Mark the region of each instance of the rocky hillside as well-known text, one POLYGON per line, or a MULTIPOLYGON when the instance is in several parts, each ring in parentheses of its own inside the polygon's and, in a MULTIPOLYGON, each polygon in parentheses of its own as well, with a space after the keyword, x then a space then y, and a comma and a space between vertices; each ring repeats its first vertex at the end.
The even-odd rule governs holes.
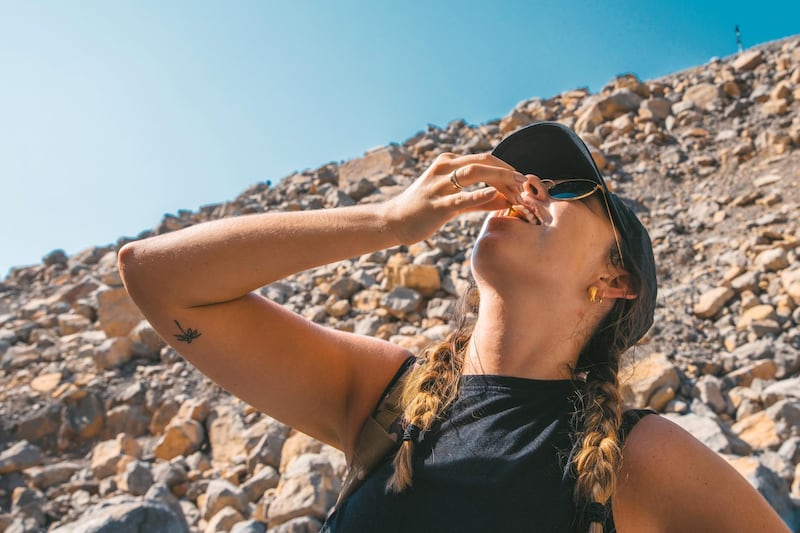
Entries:
MULTIPOLYGON (((505 118, 476 126, 457 121, 442 128, 430 127, 401 143, 372 150, 361 158, 291 175, 276 183, 256 183, 233 201, 168 216, 140 237, 168 232, 207 220, 268 211, 313 209, 379 201, 407 187, 442 150, 463 153, 488 151, 506 134, 534 120, 559 120, 575 128, 592 147, 594 157, 616 191, 634 205, 651 232, 659 266, 660 290, 655 326, 643 345, 634 351, 624 392, 630 405, 651 406, 684 427, 732 463, 763 494, 795 531, 800 531, 800 206, 800 37, 792 37, 656 80, 641 81, 633 75, 620 76, 594 95, 583 88, 519 103, 505 118)), ((336 496, 345 465, 340 453, 289 428, 231 397, 189 366, 153 332, 128 299, 115 266, 116 251, 128 238, 113 246, 92 248, 69 257, 58 250, 47 255, 41 265, 15 269, 0 284, 0 531, 216 531, 292 533, 317 531, 336 496)), ((262 293, 312 320, 342 329, 381 337, 416 349, 447 335, 455 302, 469 281, 468 256, 482 217, 466 216, 452 222, 429 241, 370 254, 293 276, 261 289, 262 293)))

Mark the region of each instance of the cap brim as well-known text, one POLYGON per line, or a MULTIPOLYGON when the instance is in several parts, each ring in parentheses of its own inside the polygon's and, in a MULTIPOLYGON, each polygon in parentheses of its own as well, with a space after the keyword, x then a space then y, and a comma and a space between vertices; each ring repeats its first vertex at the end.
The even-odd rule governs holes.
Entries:
POLYGON ((524 174, 533 174, 540 178, 576 177, 590 179, 599 183, 608 190, 601 174, 584 142, 569 128, 557 122, 538 122, 516 131, 499 143, 491 153, 524 174))

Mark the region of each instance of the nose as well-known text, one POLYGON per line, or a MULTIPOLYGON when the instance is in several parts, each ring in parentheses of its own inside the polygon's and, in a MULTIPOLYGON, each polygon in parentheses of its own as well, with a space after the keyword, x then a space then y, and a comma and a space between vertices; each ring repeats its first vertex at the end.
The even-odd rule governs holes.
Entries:
POLYGON ((547 200, 547 193, 544 185, 537 175, 531 174, 525 175, 526 181, 523 185, 524 190, 522 195, 523 197, 528 196, 537 200, 542 201, 547 200))

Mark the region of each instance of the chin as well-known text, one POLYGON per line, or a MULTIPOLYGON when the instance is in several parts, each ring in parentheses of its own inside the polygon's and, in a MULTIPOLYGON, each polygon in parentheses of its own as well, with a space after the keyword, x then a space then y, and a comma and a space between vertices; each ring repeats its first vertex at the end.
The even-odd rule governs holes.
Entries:
POLYGON ((476 240, 470 259, 470 267, 474 278, 479 286, 485 283, 495 286, 499 284, 506 283, 510 280, 519 280, 527 268, 520 264, 518 254, 515 255, 514 246, 508 239, 488 232, 482 232, 476 240), (521 273, 515 270, 522 269, 521 273))

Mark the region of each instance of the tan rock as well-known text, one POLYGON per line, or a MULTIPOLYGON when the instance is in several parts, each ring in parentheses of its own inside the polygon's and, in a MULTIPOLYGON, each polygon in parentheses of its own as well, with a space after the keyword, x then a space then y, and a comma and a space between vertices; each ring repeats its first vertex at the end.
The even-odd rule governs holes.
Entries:
POLYGON ((502 118, 499 125, 499 127, 501 134, 506 135, 520 128, 533 122, 533 118, 527 114, 515 109, 508 115, 502 118))
POLYGON ((752 292, 757 290, 759 281, 760 273, 753 271, 751 272, 746 272, 736 277, 730 281, 730 287, 740 294, 746 292, 752 292))
POLYGON ((339 167, 339 188, 343 189, 364 179, 375 181, 392 174, 404 163, 405 157, 400 148, 393 145, 370 150, 363 157, 347 161, 339 167))
POLYGON ((774 361, 770 359, 764 359, 730 372, 726 377, 737 385, 749 387, 754 379, 770 380, 774 378, 777 372, 777 367, 774 361))
POLYGON ((147 433, 151 418, 150 414, 140 405, 131 405, 123 404, 115 407, 107 412, 106 417, 105 429, 103 434, 108 438, 120 433, 124 433, 133 437, 138 437, 147 433))
POLYGON ((776 449, 782 442, 778 434, 775 422, 769 412, 765 411, 761 411, 741 419, 732 426, 732 430, 743 440, 752 447, 759 450, 776 449))
POLYGON ((12 445, 0 453, 0 474, 6 474, 23 470, 30 467, 40 464, 42 457, 42 453, 40 447, 23 440, 12 445))
POLYGON ((639 106, 644 99, 630 89, 624 88, 618 90, 607 96, 600 98, 596 104, 603 118, 607 120, 612 119, 629 112, 638 110, 639 106))
POLYGON ((671 114, 671 102, 664 98, 657 97, 645 100, 641 103, 638 112, 639 116, 646 119, 663 120, 671 114))
POLYGON ((789 110, 789 106, 786 99, 781 99, 777 100, 768 100, 762 104, 761 108, 764 113, 768 115, 776 115, 781 116, 787 114, 789 110))
POLYGON ((438 269, 434 265, 421 264, 421 265, 409 263, 409 257, 405 254, 395 254, 388 260, 384 269, 384 275, 386 279, 386 290, 391 290, 397 287, 406 287, 414 290, 424 295, 429 296, 436 292, 441 286, 441 281, 438 269))
POLYGON ((789 261, 787 256, 787 252, 784 248, 778 247, 772 249, 766 250, 758 254, 754 260, 754 262, 768 272, 774 272, 782 270, 789 266, 789 261))
POLYGON ((245 519, 244 515, 232 507, 224 507, 209 520, 207 525, 203 530, 204 533, 209 533, 226 532, 231 531, 234 525, 241 522, 245 519))
POLYGON ((629 114, 625 114, 618 117, 611 122, 611 126, 616 130, 621 133, 629 133, 633 131, 635 127, 635 123, 629 114))
POLYGON ((149 431, 154 435, 160 435, 175 416, 180 408, 179 404, 174 399, 166 399, 160 403, 153 414, 149 427, 149 431))
POLYGON ((647 407, 655 397, 659 405, 651 406, 662 409, 673 398, 680 384, 680 379, 677 371, 673 364, 661 353, 655 353, 628 366, 620 371, 621 394, 626 405, 636 407, 647 407))
POLYGON ((607 168, 608 162, 605 156, 601 150, 594 145, 588 144, 587 146, 593 159, 598 168, 602 171, 607 168))
POLYGON ((792 93, 792 85, 787 81, 785 80, 778 83, 770 94, 770 98, 774 100, 788 99, 792 93))
POLYGON ((728 80, 723 83, 722 88, 723 92, 730 98, 737 98, 741 96, 742 92, 741 88, 738 83, 734 80, 728 80))
POLYGON ((414 335, 392 335, 389 339, 390 342, 408 350, 413 353, 421 353, 424 349, 432 344, 432 339, 426 335, 420 334, 414 335))
POLYGON ((647 406, 648 407, 662 413, 666 407, 676 396, 676 390, 670 386, 662 386, 664 387, 657 388, 650 397, 647 406))
POLYGON ((760 64, 763 60, 763 54, 761 50, 754 50, 756 51, 743 52, 733 61, 733 68, 737 71, 747 71, 752 70, 760 64))
POLYGON ((225 507, 230 507, 242 513, 248 513, 248 500, 247 496, 242 489, 225 480, 216 479, 209 483, 205 493, 205 497, 200 507, 201 514, 207 521, 225 507))
POLYGON ((793 269, 789 269, 783 270, 780 274, 780 278, 782 286, 786 288, 795 283, 800 283, 800 269, 795 268, 793 269))
POLYGON ((581 110, 574 128, 577 133, 582 134, 594 131, 595 128, 604 122, 604 118, 596 102, 581 110))
POLYGON ((119 463, 126 456, 130 458, 138 458, 141 454, 141 448, 135 439, 124 434, 120 434, 116 438, 98 443, 93 448, 90 468, 95 478, 101 479, 115 474, 119 463))
POLYGON ((148 353, 154 354, 158 354, 163 347, 167 344, 154 329, 148 321, 144 320, 136 325, 130 332, 129 337, 133 342, 138 343, 145 348, 148 353))
POLYGON ((49 465, 32 467, 25 470, 25 476, 33 486, 41 490, 47 489, 52 486, 61 484, 69 480, 74 474, 82 469, 84 465, 76 461, 63 461, 49 465))
POLYGON ((774 307, 772 305, 764 304, 752 306, 742 313, 736 325, 736 329, 739 331, 745 330, 755 322, 769 319, 776 320, 777 318, 774 307))
POLYGON ((352 307, 357 310, 362 311, 373 311, 382 305, 381 304, 384 295, 383 292, 377 289, 370 288, 360 291, 353 295, 352 300, 352 307))
POLYGON ((328 315, 336 318, 340 318, 348 314, 351 308, 350 302, 348 300, 338 299, 332 296, 325 302, 325 310, 328 315))
POLYGON ((778 381, 768 386, 761 392, 760 396, 765 406, 770 406, 779 401, 791 398, 800 399, 800 377, 796 377, 778 381))
POLYGON ((156 457, 165 460, 169 460, 180 455, 188 455, 198 450, 204 440, 205 432, 202 425, 194 420, 182 418, 174 418, 165 429, 163 434, 159 439, 154 447, 153 452, 156 457))
POLYGON ((281 453, 281 458, 279 468, 279 472, 285 472, 291 463, 299 456, 310 453, 318 453, 322 450, 323 443, 301 432, 293 431, 284 442, 281 453))
POLYGON ((144 318, 123 287, 100 291, 97 295, 98 305, 98 325, 106 334, 109 338, 126 336, 135 326, 141 322, 144 318))
POLYGON ((268 465, 264 465, 257 472, 244 483, 240 486, 248 497, 249 501, 254 503, 261 499, 264 493, 268 490, 277 487, 280 477, 276 469, 268 465))
POLYGON ((701 83, 688 88, 683 95, 683 102, 691 102, 696 106, 703 109, 720 100, 722 92, 718 86, 710 83, 701 83))
POLYGON ((748 387, 740 386, 735 386, 727 392, 734 408, 738 408, 743 401, 748 399, 753 401, 760 402, 760 396, 758 392, 753 390, 748 387))
POLYGON ((106 370, 117 368, 131 360, 133 356, 133 343, 128 337, 117 337, 108 339, 95 349, 93 355, 94 362, 99 369, 106 370))
POLYGON ((233 408, 229 406, 219 406, 211 410, 207 418, 206 423, 211 451, 212 461, 222 463, 245 462, 247 456, 245 432, 245 425, 239 413, 233 408))
POLYGON ((641 82, 635 74, 628 73, 616 77, 608 86, 612 87, 617 90, 622 89, 626 89, 630 90, 644 98, 649 98, 651 95, 651 88, 645 83, 641 82))
POLYGON ((201 423, 205 421, 211 410, 211 406, 208 400, 204 398, 192 398, 182 403, 176 415, 177 417, 191 419, 201 423))
POLYGON ((442 287, 438 269, 432 265, 421 265, 409 264, 404 265, 399 268, 396 281, 398 286, 404 286, 416 290, 425 296, 431 296, 442 287))
POLYGON ((800 282, 795 282, 791 284, 786 288, 787 293, 795 305, 800 305, 800 282))
POLYGON ((66 302, 73 306, 75 305, 77 301, 86 298, 101 286, 96 279, 87 276, 78 283, 62 287, 53 295, 53 300, 66 302))
POLYGON ((293 461, 290 467, 283 475, 277 489, 275 498, 270 505, 268 512, 269 523, 271 527, 301 516, 310 516, 321 520, 325 518, 327 511, 335 501, 341 482, 335 475, 328 459, 321 454, 304 454, 293 461))
POLYGON ((713 318, 724 306, 729 300, 735 296, 735 292, 730 287, 718 287, 708 291, 701 295, 693 310, 694 314, 700 318, 713 318))
POLYGON ((80 332, 88 329, 91 325, 91 321, 87 318, 81 315, 73 313, 64 314, 58 315, 58 325, 61 336, 68 335, 80 332))
POLYGON ((36 377, 32 380, 30 385, 33 390, 42 393, 48 393, 54 390, 60 383, 62 376, 62 372, 53 372, 36 377))

